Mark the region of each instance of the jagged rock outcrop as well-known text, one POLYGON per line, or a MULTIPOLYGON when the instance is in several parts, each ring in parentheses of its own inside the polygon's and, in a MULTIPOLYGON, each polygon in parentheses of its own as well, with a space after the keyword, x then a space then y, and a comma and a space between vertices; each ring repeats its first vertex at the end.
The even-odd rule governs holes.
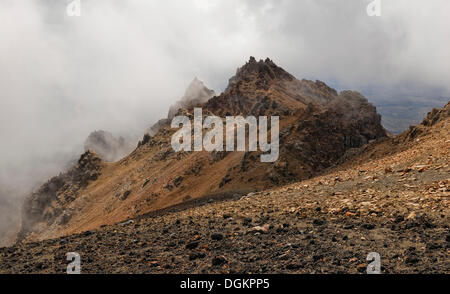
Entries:
POLYGON ((229 80, 229 84, 225 91, 220 95, 212 98, 202 107, 219 116, 238 115, 277 115, 281 116, 290 114, 297 109, 306 106, 301 95, 292 85, 292 83, 299 82, 291 75, 268 59, 264 61, 261 60, 257 62, 253 56, 243 67, 237 69, 236 74, 229 80))
MULTIPOLYGON (((368 102, 366 98, 356 91, 344 91, 339 93, 320 81, 297 80, 269 59, 257 61, 252 57, 245 65, 238 69, 224 93, 209 100, 203 108, 210 112, 220 116, 235 115, 269 115, 279 115, 281 120, 280 145, 280 156, 278 163, 267 166, 263 166, 249 159, 250 155, 243 159, 245 163, 245 171, 257 175, 258 168, 265 170, 264 175, 258 180, 256 176, 251 181, 271 183, 273 186, 309 178, 318 172, 335 164, 349 149, 358 148, 373 140, 385 137, 386 133, 381 124, 381 117, 374 106, 368 102)), ((230 172, 223 186, 232 185, 236 178, 240 178, 239 173, 230 172)))
POLYGON ((411 141, 415 139, 422 134, 426 132, 429 128, 446 119, 450 116, 450 102, 440 109, 434 109, 426 115, 427 116, 420 125, 415 126, 411 126, 409 130, 401 135, 398 139, 398 141, 411 141))
POLYGON ((57 221, 62 225, 66 224, 71 217, 71 213, 67 209, 69 204, 75 200, 79 195, 79 191, 86 187, 90 182, 94 181, 99 177, 102 161, 94 152, 88 151, 81 156, 76 165, 66 172, 52 178, 44 184, 25 201, 22 210, 22 226, 21 231, 18 236, 19 241, 25 238, 27 234, 33 231, 36 226, 43 223, 48 226, 57 221))
POLYGON ((170 124, 170 120, 167 118, 160 120, 147 130, 147 134, 152 137, 156 135, 160 129, 161 129, 169 125, 170 124))
POLYGON ((168 119, 172 119, 182 107, 187 109, 204 104, 212 97, 215 96, 215 91, 207 88, 201 80, 195 78, 188 87, 182 99, 170 107, 168 115, 168 119))
POLYGON ((113 162, 118 160, 122 158, 131 151, 132 146, 127 143, 123 137, 115 138, 110 132, 99 130, 91 133, 85 141, 84 145, 85 151, 91 150, 100 156, 104 160, 109 162, 113 162))
MULTIPOLYGON (((266 188, 310 178, 319 172, 336 164, 349 150, 357 149, 371 141, 386 137, 386 133, 381 124, 381 118, 376 109, 364 96, 354 91, 344 91, 340 93, 320 81, 297 80, 290 74, 269 59, 257 61, 252 57, 243 67, 237 69, 236 75, 229 80, 229 85, 223 93, 208 100, 202 107, 204 115, 211 114, 220 116, 277 115, 281 118, 280 147, 280 156, 278 162, 271 164, 262 164, 256 159, 260 157, 258 152, 247 152, 241 155, 241 160, 238 168, 229 162, 230 168, 221 176, 217 190, 236 190, 243 187, 253 188, 262 187, 266 188)), ((147 146, 169 145, 170 128, 166 126, 160 135, 150 140, 147 146)), ((217 164, 231 158, 226 151, 211 154, 210 163, 217 164)), ((193 107, 179 111, 191 118, 193 107)), ((160 154, 170 154, 165 152, 160 154)))

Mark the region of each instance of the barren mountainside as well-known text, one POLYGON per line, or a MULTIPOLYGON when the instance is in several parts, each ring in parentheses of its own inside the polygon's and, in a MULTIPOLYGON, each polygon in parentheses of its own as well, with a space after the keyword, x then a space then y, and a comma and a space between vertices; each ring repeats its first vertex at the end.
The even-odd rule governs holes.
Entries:
POLYGON ((29 243, 24 243, 8 248, 0 248, 0 273, 65 273, 67 265, 66 253, 75 251, 81 255, 83 273, 258 273, 365 273, 367 266, 366 258, 370 251, 381 254, 381 273, 450 273, 449 253, 450 245, 450 177, 450 102, 445 108, 433 110, 421 124, 397 137, 383 139, 368 144, 349 154, 344 162, 311 179, 228 199, 140 217, 124 222, 64 237, 29 243))
POLYGON ((349 150, 356 149, 368 143, 387 137, 375 108, 359 92, 345 91, 338 93, 321 81, 298 80, 269 59, 257 61, 252 57, 245 65, 238 69, 224 92, 217 96, 202 83, 195 79, 180 102, 171 108, 168 118, 161 121, 144 138, 133 152, 118 162, 110 163, 102 161, 94 153, 88 152, 81 157, 80 163, 67 173, 54 178, 44 185, 29 198, 23 209, 23 226, 19 240, 38 240, 96 229, 103 225, 109 225, 142 215, 152 213, 173 207, 191 207, 199 203, 238 196, 308 179, 336 165, 349 150), (170 128, 170 118, 178 113, 192 116, 194 106, 202 107, 204 115, 213 114, 220 117, 241 115, 268 116, 280 115, 280 155, 278 161, 271 163, 260 163, 260 152, 174 152, 170 144, 171 136, 176 130, 170 128))
MULTIPOLYGON (((398 281, 403 293, 428 279, 444 281, 450 270, 450 0, 419 1, 248 0, 126 1, 50 0, 24 1, 0 0, 0 137, 3 143, 0 149, 0 277, 17 286, 59 290, 49 278, 80 279, 113 275, 113 279, 98 286, 119 285, 130 291, 143 281, 143 291, 153 291, 160 285, 165 291, 202 290, 212 293, 228 290, 277 290, 286 288, 301 292, 308 280, 315 291, 330 285, 337 290, 340 281, 345 292, 391 288, 380 280, 398 281), (351 282, 352 278, 365 284, 362 288, 351 282), (13 275, 30 282, 18 283, 13 275), (131 288, 120 280, 130 280, 131 288)), ((66 282, 66 288, 73 286, 95 292, 89 285, 66 282)))

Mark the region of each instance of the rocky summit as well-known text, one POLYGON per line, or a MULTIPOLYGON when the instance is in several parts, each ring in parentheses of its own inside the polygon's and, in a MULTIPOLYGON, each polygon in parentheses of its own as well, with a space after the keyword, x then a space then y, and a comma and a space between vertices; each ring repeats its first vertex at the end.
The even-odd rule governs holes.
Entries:
POLYGON ((95 131, 90 134, 85 141, 84 146, 85 150, 94 152, 105 161, 112 162, 116 161, 122 158, 126 155, 133 150, 133 146, 122 137, 116 138, 109 132, 102 130, 98 130, 100 131, 95 131))
POLYGON ((18 243, 13 247, 0 249, 0 272, 64 272, 67 265, 65 253, 76 251, 82 256, 84 272, 111 273, 356 273, 366 271, 368 253, 377 251, 382 257, 382 271, 386 273, 449 273, 448 255, 450 242, 449 222, 450 170, 450 133, 449 104, 442 109, 433 110, 421 124, 398 136, 387 136, 375 107, 360 93, 352 91, 337 92, 321 81, 298 80, 269 59, 257 61, 254 57, 237 70, 224 92, 217 96, 196 78, 180 101, 172 107, 167 118, 158 122, 129 155, 116 162, 105 162, 92 152, 86 152, 71 170, 52 179, 29 197, 23 209, 23 224, 18 243), (280 116, 280 157, 275 163, 261 163, 258 152, 174 152, 169 141, 175 130, 170 127, 171 118, 177 115, 192 116, 194 107, 201 107, 205 113, 219 116, 280 116))

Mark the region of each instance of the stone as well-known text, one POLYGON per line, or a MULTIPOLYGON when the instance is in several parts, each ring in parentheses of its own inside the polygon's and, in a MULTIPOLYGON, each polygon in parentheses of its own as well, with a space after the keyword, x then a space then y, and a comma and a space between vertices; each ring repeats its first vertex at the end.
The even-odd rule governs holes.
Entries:
POLYGON ((122 200, 122 201, 127 199, 131 193, 131 192, 132 191, 128 190, 126 191, 121 195, 119 199, 122 200))
POLYGON ((225 237, 220 233, 215 233, 211 235, 211 239, 215 241, 219 241, 223 239, 225 237))
POLYGON ((270 227, 270 225, 268 224, 266 224, 262 226, 256 226, 252 228, 252 231, 262 233, 267 233, 269 231, 270 227))
POLYGON ((197 248, 199 246, 199 242, 197 241, 193 242, 191 242, 186 245, 186 249, 192 250, 193 249, 197 248))
POLYGON ((212 260, 212 266, 218 266, 223 265, 227 263, 227 261, 224 257, 220 256, 218 257, 214 257, 212 260))

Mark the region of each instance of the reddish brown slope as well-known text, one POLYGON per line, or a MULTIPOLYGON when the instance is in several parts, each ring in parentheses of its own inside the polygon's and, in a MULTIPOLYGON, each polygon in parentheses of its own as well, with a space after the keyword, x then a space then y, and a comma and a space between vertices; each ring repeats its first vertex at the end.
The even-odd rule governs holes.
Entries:
MULTIPOLYGON (((218 195, 243 194, 309 178, 319 172, 336 164, 348 149, 360 147, 371 140, 384 137, 385 133, 375 108, 359 93, 347 91, 339 94, 321 82, 299 81, 269 60, 257 61, 253 58, 236 72, 225 92, 202 105, 204 111, 220 116, 231 115, 280 115, 280 159, 274 163, 260 163, 260 152, 187 152, 175 153, 170 146, 170 139, 174 131, 167 126, 167 121, 158 126, 159 130, 154 137, 146 136, 133 153, 116 163, 100 163, 97 178, 89 179, 88 185, 73 191, 73 178, 64 175, 56 179, 57 185, 48 192, 46 188, 33 195, 25 207, 24 214, 25 225, 21 236, 29 235, 27 239, 40 239, 93 229, 105 224, 110 224, 173 205, 200 198, 212 198, 218 195), (34 202, 39 202, 37 210, 26 209, 34 202)), ((193 111, 191 103, 188 108, 179 111, 187 114, 193 111)))
POLYGON ((366 273, 368 252, 378 252, 381 258, 381 270, 383 274, 427 273, 450 274, 450 177, 450 103, 443 109, 433 111, 424 123, 395 138, 371 143, 347 163, 311 179, 224 202, 218 202, 156 217, 143 218, 75 235, 35 243, 19 244, 10 248, 0 248, 0 273, 65 273, 67 266, 66 253, 75 251, 81 255, 83 273, 246 273, 303 273, 366 273), (419 128, 421 132, 411 136, 419 128))

